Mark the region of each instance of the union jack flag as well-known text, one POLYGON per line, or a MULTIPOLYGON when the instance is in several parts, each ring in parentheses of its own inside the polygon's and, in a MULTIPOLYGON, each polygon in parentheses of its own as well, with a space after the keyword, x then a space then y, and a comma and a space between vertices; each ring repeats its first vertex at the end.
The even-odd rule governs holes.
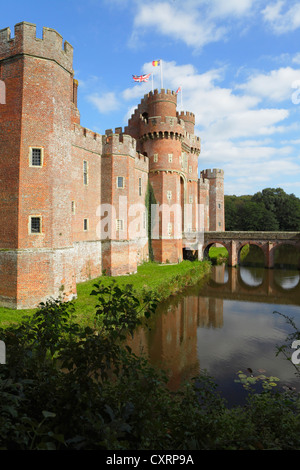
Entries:
POLYGON ((136 82, 146 82, 148 81, 151 74, 150 72, 149 74, 139 75, 141 76, 133 75, 133 80, 136 82))

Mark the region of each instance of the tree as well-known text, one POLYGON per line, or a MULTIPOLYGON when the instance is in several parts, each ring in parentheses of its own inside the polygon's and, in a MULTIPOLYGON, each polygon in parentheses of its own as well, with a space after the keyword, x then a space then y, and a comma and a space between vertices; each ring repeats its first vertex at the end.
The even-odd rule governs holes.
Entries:
POLYGON ((288 195, 282 188, 266 188, 252 196, 225 196, 225 212, 226 230, 267 231, 300 231, 300 199, 293 194, 288 195))

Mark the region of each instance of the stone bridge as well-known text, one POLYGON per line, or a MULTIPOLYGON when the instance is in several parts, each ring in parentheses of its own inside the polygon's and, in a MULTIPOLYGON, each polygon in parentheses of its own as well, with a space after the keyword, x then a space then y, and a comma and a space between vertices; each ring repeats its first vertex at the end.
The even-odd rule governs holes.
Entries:
POLYGON ((228 266, 235 266, 239 265, 240 259, 240 252, 244 245, 250 244, 259 246, 264 254, 265 260, 265 268, 274 268, 274 256, 276 248, 282 245, 291 245, 300 249, 300 232, 233 232, 224 232, 205 232, 202 249, 202 253, 198 253, 198 257, 201 259, 208 257, 210 247, 216 244, 220 244, 226 248, 228 252, 228 266))

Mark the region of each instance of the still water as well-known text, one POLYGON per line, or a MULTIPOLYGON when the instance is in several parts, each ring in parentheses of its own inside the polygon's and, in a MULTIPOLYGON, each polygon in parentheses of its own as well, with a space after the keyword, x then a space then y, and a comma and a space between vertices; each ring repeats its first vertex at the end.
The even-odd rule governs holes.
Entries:
POLYGON ((255 376, 261 373, 280 378, 279 389, 287 385, 300 391, 300 380, 295 374, 294 366, 281 355, 276 356, 277 347, 286 343, 287 336, 295 331, 281 314, 292 318, 300 330, 300 272, 296 270, 276 269, 272 270, 250 267, 229 268, 225 265, 213 267, 210 279, 206 282, 187 289, 180 295, 171 297, 168 301, 160 304, 156 314, 151 320, 150 329, 144 328, 138 330, 131 345, 137 354, 141 351, 147 355, 153 365, 168 371, 170 388, 176 390, 181 383, 205 370, 214 378, 217 388, 230 404, 242 403, 245 393, 241 385, 234 382, 239 370, 246 371, 249 367, 255 376))

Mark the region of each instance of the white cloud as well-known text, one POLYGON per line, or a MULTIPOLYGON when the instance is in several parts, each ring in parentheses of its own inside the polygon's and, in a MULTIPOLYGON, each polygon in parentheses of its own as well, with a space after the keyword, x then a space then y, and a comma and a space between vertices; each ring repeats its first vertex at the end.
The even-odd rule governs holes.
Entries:
POLYGON ((226 16, 236 16, 238 17, 248 14, 255 2, 255 0, 210 0, 210 2, 212 9, 212 15, 217 17, 226 16))
POLYGON ((277 34, 283 34, 289 32, 294 31, 300 27, 300 2, 294 2, 291 6, 291 2, 287 3, 286 0, 279 0, 274 3, 266 6, 266 7, 262 12, 263 18, 271 27, 273 31, 277 34), (287 9, 285 7, 288 5, 287 9))
POLYGON ((293 63, 300 64, 300 53, 299 53, 295 54, 295 55, 292 60, 293 63))
POLYGON ((137 3, 137 11, 134 20, 134 29, 130 44, 136 44, 138 40, 138 36, 141 31, 147 29, 151 29, 152 33, 157 32, 163 35, 168 36, 175 40, 182 41, 188 45, 198 49, 209 43, 219 41, 224 35, 226 30, 223 26, 219 27, 212 21, 210 21, 208 17, 203 15, 200 9, 189 8, 189 2, 180 2, 180 7, 176 4, 171 4, 165 1, 147 4, 143 3, 137 3))
POLYGON ((137 47, 141 42, 141 35, 147 31, 153 34, 159 33, 172 39, 183 42, 188 46, 198 50, 210 43, 217 42, 226 38, 230 30, 238 25, 237 21, 256 11, 253 7, 257 7, 257 0, 187 0, 183 1, 165 0, 152 0, 140 2, 139 0, 132 1, 135 6, 134 27, 129 44, 133 47, 137 47))
POLYGON ((91 103, 97 108, 99 112, 104 114, 116 110, 119 106, 119 102, 114 92, 108 92, 101 95, 97 94, 99 93, 94 93, 87 96, 87 100, 91 103))
POLYGON ((272 71, 267 74, 258 74, 252 77, 245 83, 237 86, 236 88, 246 91, 248 94, 267 99, 278 103, 283 101, 292 99, 293 89, 293 84, 298 81, 300 81, 300 70, 294 69, 290 67, 287 67, 272 71))

